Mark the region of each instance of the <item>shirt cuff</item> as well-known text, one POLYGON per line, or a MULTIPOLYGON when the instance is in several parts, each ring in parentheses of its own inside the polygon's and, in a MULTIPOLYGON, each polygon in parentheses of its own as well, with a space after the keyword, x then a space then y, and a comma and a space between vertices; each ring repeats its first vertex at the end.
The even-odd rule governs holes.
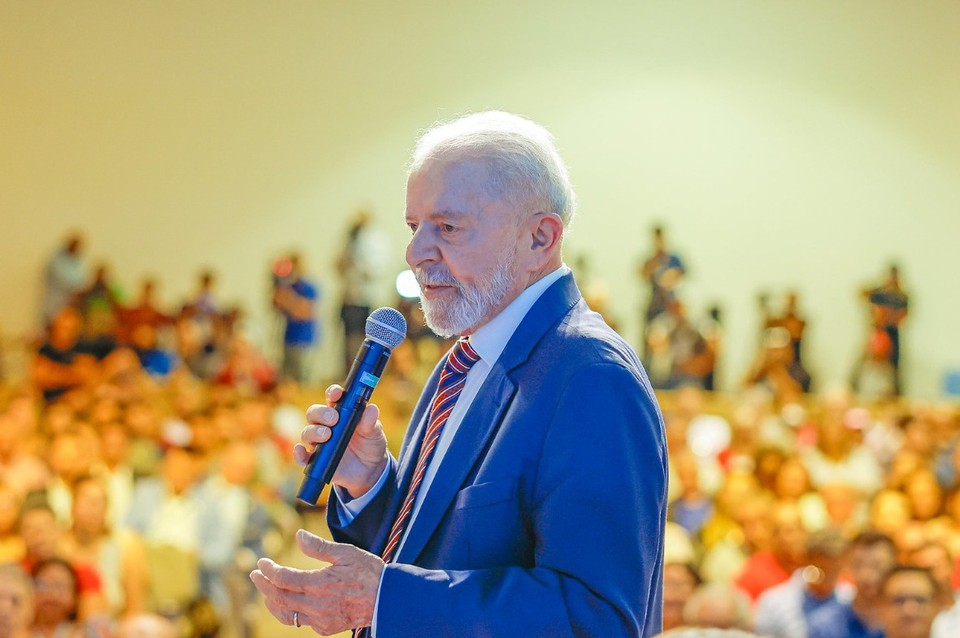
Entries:
POLYGON ((360 497, 354 499, 344 490, 338 486, 333 486, 338 497, 337 501, 338 513, 343 526, 349 525, 376 496, 382 488, 386 481, 390 470, 390 464, 387 463, 382 474, 372 488, 360 497))

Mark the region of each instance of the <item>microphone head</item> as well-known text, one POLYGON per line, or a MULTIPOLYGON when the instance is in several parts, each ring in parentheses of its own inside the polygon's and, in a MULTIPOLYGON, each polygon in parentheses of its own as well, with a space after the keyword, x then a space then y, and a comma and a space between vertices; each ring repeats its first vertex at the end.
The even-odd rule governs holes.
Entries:
POLYGON ((365 333, 367 337, 391 350, 395 348, 402 342, 406 335, 407 327, 406 322, 402 314, 394 308, 382 307, 373 311, 367 319, 365 325, 365 333))

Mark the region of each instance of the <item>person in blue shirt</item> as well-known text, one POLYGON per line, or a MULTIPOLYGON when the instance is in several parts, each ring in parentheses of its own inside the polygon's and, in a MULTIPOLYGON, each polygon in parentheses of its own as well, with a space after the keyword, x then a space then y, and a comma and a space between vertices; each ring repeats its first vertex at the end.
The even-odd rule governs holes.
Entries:
POLYGON ((807 638, 883 638, 882 605, 883 601, 881 585, 886 575, 896 564, 896 552, 894 542, 885 534, 866 530, 851 541, 846 557, 846 563, 856 589, 856 594, 852 601, 823 608, 810 615, 807 638))
POLYGON ((318 324, 315 307, 319 297, 318 288, 303 277, 301 256, 297 253, 293 253, 286 259, 281 259, 274 265, 273 274, 274 282, 273 305, 282 315, 285 321, 282 363, 281 367, 283 376, 303 383, 307 376, 307 361, 309 353, 318 340, 318 324))

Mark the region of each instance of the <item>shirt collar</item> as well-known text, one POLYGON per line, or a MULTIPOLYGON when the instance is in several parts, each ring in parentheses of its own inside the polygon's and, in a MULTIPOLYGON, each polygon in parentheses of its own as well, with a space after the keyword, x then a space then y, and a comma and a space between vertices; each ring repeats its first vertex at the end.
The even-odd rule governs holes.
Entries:
POLYGON ((546 275, 529 286, 495 317, 479 328, 469 337, 470 344, 479 355, 483 361, 492 366, 499 357, 517 328, 530 309, 551 284, 572 271, 565 263, 557 269, 546 275))

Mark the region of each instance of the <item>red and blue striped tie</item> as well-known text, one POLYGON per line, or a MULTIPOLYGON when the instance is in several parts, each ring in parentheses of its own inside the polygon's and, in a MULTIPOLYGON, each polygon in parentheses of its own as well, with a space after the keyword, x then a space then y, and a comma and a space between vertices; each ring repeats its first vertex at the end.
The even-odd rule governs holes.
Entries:
POLYGON ((406 497, 394 523, 382 556, 385 562, 390 562, 394 559, 401 540, 409 522, 419 489, 443 428, 463 388, 467 372, 480 357, 466 339, 459 339, 448 357, 441 374, 438 387, 431 406, 430 417, 411 482, 406 497))
MULTIPOLYGON (((467 339, 459 339, 448 357, 440 376, 438 387, 431 406, 430 417, 411 482, 402 506, 393 524, 382 558, 388 563, 393 561, 406 529, 410 521, 413 507, 427 468, 431 460, 442 430, 463 388, 467 372, 481 358, 470 345, 467 339)), ((355 631, 356 638, 367 638, 371 635, 369 627, 355 631)))

